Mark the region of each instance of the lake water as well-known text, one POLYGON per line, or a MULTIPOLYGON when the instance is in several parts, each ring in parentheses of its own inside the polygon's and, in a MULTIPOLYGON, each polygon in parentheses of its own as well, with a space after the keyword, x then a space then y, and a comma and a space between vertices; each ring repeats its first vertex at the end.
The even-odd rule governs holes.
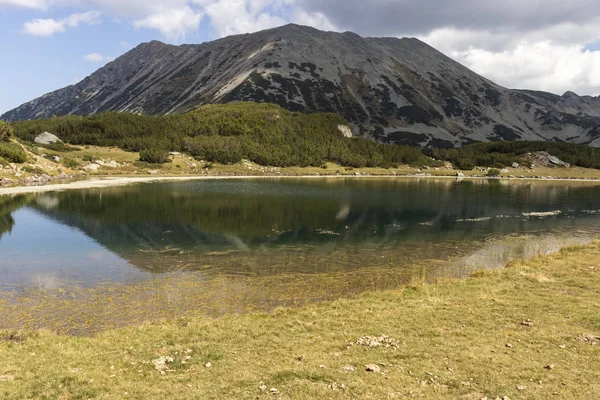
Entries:
MULTIPOLYGON (((70 299, 91 301, 99 288, 118 288, 118 293, 147 293, 147 282, 152 282, 155 298, 159 281, 170 304, 189 302, 187 291, 194 291, 196 304, 175 312, 202 310, 214 313, 260 309, 352 295, 365 290, 393 288, 412 279, 444 275, 463 275, 473 269, 489 267, 528 252, 525 243, 538 243, 552 236, 550 247, 594 239, 600 231, 600 184, 578 182, 538 182, 485 180, 354 178, 316 179, 266 178, 246 180, 215 180, 144 184, 122 187, 0 197, 0 292, 14 301, 22 301, 16 293, 71 293, 70 299), (496 244, 513 237, 512 252, 496 244)), ((547 251, 533 245, 534 251, 547 251)))

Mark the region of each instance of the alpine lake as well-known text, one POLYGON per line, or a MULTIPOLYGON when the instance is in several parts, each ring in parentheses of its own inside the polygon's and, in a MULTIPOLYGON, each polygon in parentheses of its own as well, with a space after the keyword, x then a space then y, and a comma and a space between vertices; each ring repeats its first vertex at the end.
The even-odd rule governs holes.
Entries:
POLYGON ((392 289, 450 277, 465 277, 477 270, 504 267, 510 260, 554 252, 565 246, 589 243, 600 236, 600 183, 557 181, 462 180, 441 178, 257 178, 145 183, 121 187, 63 191, 0 197, 0 329, 50 329, 61 333, 84 335, 115 327, 166 318, 181 320, 201 314, 211 316, 252 311, 264 311, 351 296, 367 291, 392 289))

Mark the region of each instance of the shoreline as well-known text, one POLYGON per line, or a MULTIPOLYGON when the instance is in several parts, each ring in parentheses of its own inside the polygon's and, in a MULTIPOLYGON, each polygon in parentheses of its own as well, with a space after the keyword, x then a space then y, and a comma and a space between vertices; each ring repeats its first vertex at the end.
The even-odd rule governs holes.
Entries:
POLYGON ((600 183, 600 179, 568 178, 490 178, 483 176, 472 176, 424 175, 193 175, 187 176, 175 175, 135 177, 131 176, 108 175, 91 179, 82 179, 58 184, 56 180, 42 185, 0 187, 0 196, 6 196, 36 193, 42 193, 69 190, 78 190, 100 188, 125 186, 143 183, 192 181, 203 180, 256 179, 291 179, 339 179, 343 178, 358 179, 443 179, 466 180, 524 181, 539 182, 561 182, 600 183))

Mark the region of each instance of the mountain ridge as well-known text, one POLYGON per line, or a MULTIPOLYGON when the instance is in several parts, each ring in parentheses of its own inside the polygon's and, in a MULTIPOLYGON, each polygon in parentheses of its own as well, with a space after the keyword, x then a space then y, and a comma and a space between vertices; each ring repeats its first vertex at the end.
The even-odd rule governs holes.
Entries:
POLYGON ((352 124, 354 134, 372 138, 381 142, 439 147, 454 147, 473 142, 504 140, 552 140, 600 146, 600 97, 578 96, 572 92, 559 95, 540 91, 507 89, 477 74, 416 38, 364 38, 353 32, 324 32, 311 27, 289 24, 284 26, 254 33, 231 36, 200 44, 171 45, 156 41, 142 43, 78 83, 45 95, 6 113, 0 119, 11 121, 46 118, 56 115, 90 115, 104 111, 111 111, 158 115, 187 112, 204 104, 243 101, 272 102, 294 112, 337 112, 352 124))

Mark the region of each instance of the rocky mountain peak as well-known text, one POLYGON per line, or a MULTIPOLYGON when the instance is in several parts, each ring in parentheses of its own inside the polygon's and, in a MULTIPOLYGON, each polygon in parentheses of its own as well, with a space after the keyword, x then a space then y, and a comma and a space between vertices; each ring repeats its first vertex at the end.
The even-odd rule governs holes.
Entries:
POLYGON ((89 115, 105 111, 127 112, 158 115, 186 112, 203 104, 242 101, 272 102, 292 111, 311 112, 318 111, 339 113, 350 122, 354 133, 390 143, 448 147, 479 141, 512 140, 553 140, 600 145, 600 99, 568 92, 561 96, 545 92, 506 89, 477 74, 416 38, 364 38, 352 32, 326 32, 300 25, 289 25, 250 34, 236 35, 201 44, 175 46, 156 41, 141 44, 77 84, 43 96, 4 114, 1 118, 10 121, 72 114, 89 115))

